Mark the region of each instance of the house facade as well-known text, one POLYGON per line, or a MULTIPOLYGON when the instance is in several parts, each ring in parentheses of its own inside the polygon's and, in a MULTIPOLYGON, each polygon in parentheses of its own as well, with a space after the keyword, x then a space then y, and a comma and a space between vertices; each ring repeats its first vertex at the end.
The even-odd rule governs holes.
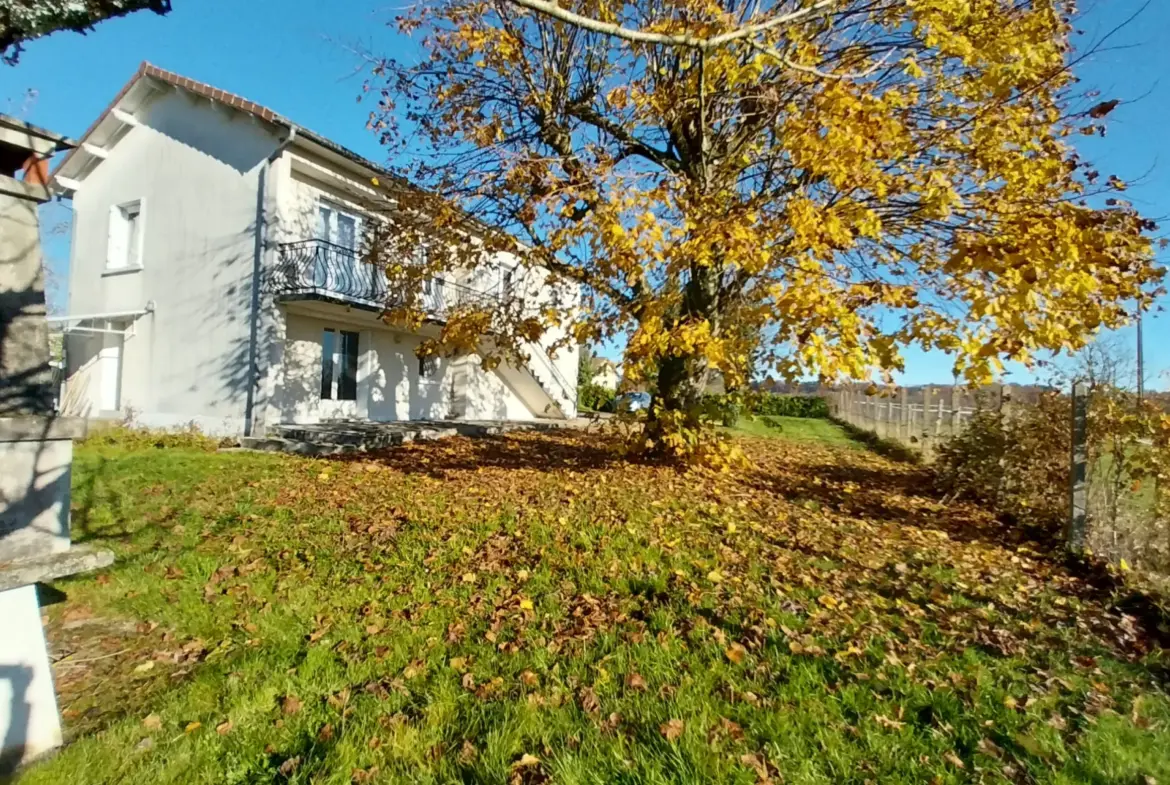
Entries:
POLYGON ((620 383, 620 377, 617 369, 614 363, 607 359, 599 357, 591 358, 593 374, 593 383, 598 386, 611 391, 616 391, 620 383))
POLYGON ((447 311, 463 303, 517 295, 534 310, 555 294, 544 270, 520 266, 514 257, 500 253, 469 273, 425 281, 421 295, 427 318, 416 331, 387 324, 381 314, 394 297, 382 273, 361 261, 358 245, 379 197, 372 184, 387 174, 373 163, 255 103, 145 63, 53 174, 56 188, 72 200, 74 214, 68 315, 57 320, 65 334, 66 380, 61 409, 77 416, 125 417, 156 428, 195 424, 208 433, 258 435, 274 425, 347 420, 391 421, 417 419, 524 420, 572 418, 576 413, 577 348, 549 350, 562 335, 552 334, 525 346, 525 361, 484 370, 479 354, 419 359, 419 343, 441 331, 447 311))

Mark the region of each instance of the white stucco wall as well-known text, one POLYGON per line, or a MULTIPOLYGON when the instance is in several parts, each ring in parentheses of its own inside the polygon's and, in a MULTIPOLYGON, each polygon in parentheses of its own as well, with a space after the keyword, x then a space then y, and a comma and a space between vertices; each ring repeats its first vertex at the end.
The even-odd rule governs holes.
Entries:
POLYGON ((620 380, 615 370, 609 366, 603 366, 601 369, 595 372, 593 379, 594 384, 609 390, 616 390, 619 384, 620 380))
MULTIPOLYGON (((74 230, 70 276, 69 313, 80 314, 142 309, 153 301, 155 313, 138 318, 122 349, 121 410, 134 410, 137 421, 151 425, 179 425, 192 421, 213 432, 240 432, 245 410, 251 287, 259 179, 267 160, 280 143, 275 131, 239 113, 172 89, 162 93, 139 114, 140 125, 131 129, 88 176, 74 196, 74 230), (141 199, 143 243, 142 270, 111 274, 106 267, 110 207, 141 199)), ((97 414, 102 368, 89 367, 80 405, 97 414)), ((70 373, 90 362, 82 346, 70 346, 70 373)))
MULTIPOLYGON (((69 384, 66 394, 73 414, 101 415, 103 390, 109 393, 108 364, 95 360, 101 348, 121 344, 120 413, 131 412, 140 424, 171 427, 194 423, 207 432, 237 434, 243 431, 247 394, 252 275, 261 177, 265 179, 266 244, 262 263, 268 270, 277 262, 277 245, 316 236, 318 200, 323 197, 358 210, 369 187, 370 172, 353 171, 297 148, 275 155, 283 141, 277 130, 237 112, 177 90, 165 90, 137 114, 139 121, 84 180, 75 195, 69 314, 140 310, 153 303, 154 312, 136 320, 126 338, 76 337, 68 340, 69 384), (107 271, 106 260, 111 206, 142 201, 143 267, 137 271, 107 271)), ((265 295, 258 330, 256 413, 259 425, 311 420, 348 413, 319 407, 320 333, 325 323, 310 324, 298 316, 285 323, 283 307, 265 295)), ((380 420, 450 416, 454 411, 452 361, 442 360, 435 380, 419 380, 414 350, 421 338, 366 325, 363 367, 368 392, 361 415, 380 420)), ((461 416, 477 419, 532 419, 533 390, 523 390, 523 377, 483 371, 477 362, 465 362, 467 393, 461 416)), ((568 417, 575 415, 576 348, 571 346, 550 360, 570 386, 559 400, 568 417)), ((543 284, 543 271, 520 272, 536 309, 552 295, 543 284)), ((490 265, 475 275, 474 286, 486 290, 500 285, 500 265, 490 265)), ((557 334, 528 349, 542 356, 557 334)), ((544 361, 535 357, 531 367, 538 372, 544 361)))
MULTIPOLYGON (((305 152, 285 152, 279 164, 279 183, 276 187, 278 227, 272 234, 280 242, 292 242, 314 238, 317 233, 317 210, 321 200, 327 200, 360 215, 368 208, 373 191, 370 186, 371 171, 360 174, 343 170, 305 152)), ((542 268, 522 269, 513 254, 500 254, 490 263, 468 273, 461 273, 456 280, 481 291, 500 291, 505 268, 513 270, 513 286, 522 287, 533 313, 552 303, 576 305, 581 301, 574 287, 563 287, 558 297, 548 285, 548 272, 542 268)), ((468 374, 468 407, 464 416, 471 419, 531 419, 535 416, 497 372, 484 372, 476 361, 467 365, 475 369, 468 374)), ((558 349, 555 357, 549 357, 549 347, 564 337, 564 330, 553 330, 538 343, 525 344, 525 349, 533 358, 530 367, 545 379, 553 376, 544 366, 543 355, 559 374, 565 389, 556 397, 567 417, 576 416, 576 386, 578 351, 576 344, 558 349)), ((504 374, 517 383, 522 384, 513 374, 504 374)), ((398 419, 396 409, 393 416, 375 419, 398 419)), ((412 355, 407 364, 416 362, 412 355)))
POLYGON ((531 421, 537 419, 533 413, 504 381, 500 374, 494 371, 485 371, 482 367, 480 358, 473 356, 468 364, 468 374, 467 407, 465 419, 476 420, 496 420, 531 421))
MULTIPOLYGON (((287 337, 282 362, 276 376, 272 403, 280 423, 312 423, 340 417, 351 417, 381 421, 417 419, 444 419, 452 416, 455 403, 455 359, 437 358, 438 370, 432 377, 419 378, 416 350, 423 337, 375 326, 371 320, 346 319, 343 308, 338 305, 338 319, 285 312, 284 320, 287 337), (359 332, 358 402, 320 401, 322 334, 326 328, 359 332)), ((496 373, 484 371, 476 358, 463 366, 467 370, 468 399, 464 419, 498 419, 531 420, 534 415, 496 373)))

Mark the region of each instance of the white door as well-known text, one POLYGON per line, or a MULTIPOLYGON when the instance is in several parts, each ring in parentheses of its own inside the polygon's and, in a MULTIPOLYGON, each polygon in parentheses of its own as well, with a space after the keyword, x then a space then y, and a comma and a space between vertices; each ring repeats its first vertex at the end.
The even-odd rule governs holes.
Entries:
POLYGON ((317 255, 314 284, 328 291, 353 297, 368 297, 370 293, 370 278, 359 259, 359 234, 360 218, 328 202, 320 202, 318 210, 318 237, 325 241, 317 255))
POLYGON ((427 358, 416 358, 416 381, 410 403, 410 419, 440 419, 448 416, 442 381, 442 369, 438 358, 429 357, 427 358))
POLYGON ((122 360, 122 336, 106 335, 103 341, 103 346, 99 353, 98 362, 100 383, 99 394, 99 411, 112 412, 120 411, 120 404, 122 360))
POLYGON ((315 415, 321 420, 350 419, 365 418, 367 409, 367 402, 362 400, 358 390, 365 390, 365 384, 359 384, 359 371, 362 345, 360 332, 337 328, 324 328, 321 337, 321 363, 320 386, 315 415))

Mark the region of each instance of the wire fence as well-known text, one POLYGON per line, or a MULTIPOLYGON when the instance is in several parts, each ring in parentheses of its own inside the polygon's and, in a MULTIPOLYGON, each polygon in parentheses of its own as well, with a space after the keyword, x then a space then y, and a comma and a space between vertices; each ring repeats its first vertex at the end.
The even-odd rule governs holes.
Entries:
POLYGON ((827 393, 830 409, 835 418, 885 439, 893 440, 929 454, 939 445, 963 430, 972 417, 981 407, 1006 405, 1015 397, 1010 389, 1002 386, 974 392, 959 386, 932 386, 918 388, 901 388, 892 392, 871 392, 868 388, 846 387, 827 393))
POLYGON ((1062 525, 1069 549, 1126 568, 1136 569, 1170 585, 1170 522, 1164 514, 1165 477, 1147 467, 1153 443, 1120 426, 1114 428, 1104 414, 1110 404, 1136 416, 1142 405, 1132 394, 1112 389, 1093 391, 1080 384, 1068 390, 994 387, 973 391, 941 385, 879 394, 860 386, 823 392, 834 417, 854 427, 913 448, 930 460, 942 445, 978 423, 945 457, 951 465, 969 450, 972 468, 990 459, 999 471, 969 471, 970 476, 985 479, 975 491, 1011 520, 1058 530, 1062 525), (998 417, 975 419, 980 412, 997 413, 998 417), (1015 502, 1000 510, 998 503, 1007 497, 1015 502))

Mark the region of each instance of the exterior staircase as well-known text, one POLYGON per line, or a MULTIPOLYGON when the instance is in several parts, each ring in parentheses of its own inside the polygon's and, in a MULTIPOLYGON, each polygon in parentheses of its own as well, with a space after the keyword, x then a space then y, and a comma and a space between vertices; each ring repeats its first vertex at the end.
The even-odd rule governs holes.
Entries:
POLYGON ((502 363, 495 371, 536 416, 547 419, 562 420, 570 419, 576 415, 576 387, 567 381, 541 347, 531 343, 528 347, 529 361, 520 367, 502 363))

